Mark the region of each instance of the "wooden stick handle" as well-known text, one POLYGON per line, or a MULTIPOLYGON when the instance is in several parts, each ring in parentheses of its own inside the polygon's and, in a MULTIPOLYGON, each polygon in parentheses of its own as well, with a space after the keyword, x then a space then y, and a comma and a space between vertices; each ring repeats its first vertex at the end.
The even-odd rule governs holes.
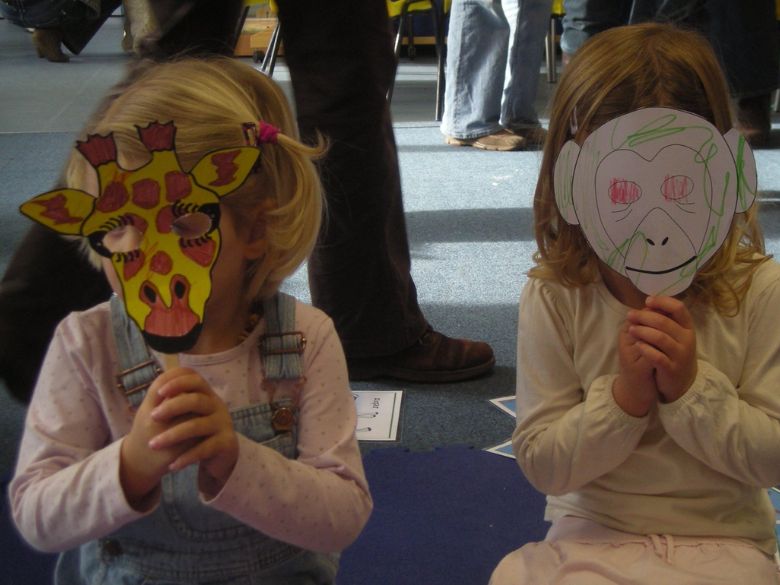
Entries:
POLYGON ((162 354, 162 360, 163 370, 166 371, 175 368, 179 366, 178 354, 162 354))

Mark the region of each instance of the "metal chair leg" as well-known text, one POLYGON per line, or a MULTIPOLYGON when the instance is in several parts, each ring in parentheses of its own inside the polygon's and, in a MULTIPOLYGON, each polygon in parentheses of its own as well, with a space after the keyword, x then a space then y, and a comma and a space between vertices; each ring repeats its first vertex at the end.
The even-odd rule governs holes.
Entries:
POLYGON ((269 45, 261 65, 261 70, 272 78, 278 53, 280 42, 280 31, 281 25, 278 19, 276 25, 269 41, 269 45))
POLYGON ((445 83, 446 45, 444 35, 444 22, 445 16, 443 3, 433 1, 433 15, 437 60, 437 72, 435 114, 435 121, 440 122, 443 115, 445 83))
POLYGON ((555 35, 556 31, 556 18, 551 15, 550 22, 550 27, 546 37, 545 48, 547 75, 547 79, 549 83, 553 83, 557 82, 556 51, 555 35))

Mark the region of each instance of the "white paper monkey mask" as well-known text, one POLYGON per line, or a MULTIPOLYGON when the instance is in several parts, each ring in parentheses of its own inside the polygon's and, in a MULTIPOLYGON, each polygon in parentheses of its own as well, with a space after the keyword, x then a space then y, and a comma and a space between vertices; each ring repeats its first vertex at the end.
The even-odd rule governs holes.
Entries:
POLYGON ((745 212, 754 202, 757 186, 755 159, 744 138, 733 128, 723 135, 706 119, 688 112, 664 108, 646 108, 629 113, 609 121, 590 134, 581 147, 572 139, 566 143, 557 158, 554 171, 554 189, 557 206, 566 223, 580 225, 589 244, 603 262, 628 279, 643 293, 673 295, 683 292, 691 283, 697 271, 721 246, 730 228, 734 214, 745 212))

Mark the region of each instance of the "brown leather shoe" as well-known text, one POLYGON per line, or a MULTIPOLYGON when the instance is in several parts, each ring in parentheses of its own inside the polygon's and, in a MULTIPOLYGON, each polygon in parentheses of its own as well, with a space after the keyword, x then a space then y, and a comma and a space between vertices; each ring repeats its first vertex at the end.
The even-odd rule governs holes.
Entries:
POLYGON ((384 377, 411 382, 436 383, 447 383, 471 379, 491 371, 495 363, 495 359, 492 348, 484 342, 450 338, 435 331, 430 326, 414 345, 393 355, 371 358, 348 359, 349 378, 355 381, 384 377))
POLYGON ((45 58, 51 62, 69 62, 69 57, 63 53, 61 48, 62 34, 58 29, 35 29, 32 34, 32 40, 37 52, 39 58, 45 58))
POLYGON ((770 104, 771 98, 770 94, 766 94, 747 98, 737 99, 737 128, 745 138, 752 148, 757 148, 766 147, 769 143, 771 127, 771 119, 770 104))

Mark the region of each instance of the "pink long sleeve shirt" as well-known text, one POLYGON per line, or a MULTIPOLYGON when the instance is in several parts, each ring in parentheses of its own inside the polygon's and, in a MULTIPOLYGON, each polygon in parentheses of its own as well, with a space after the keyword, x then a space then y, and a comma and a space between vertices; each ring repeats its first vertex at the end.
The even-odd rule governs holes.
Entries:
MULTIPOLYGON (((58 326, 40 374, 27 415, 17 466, 9 491, 14 521, 25 539, 36 548, 46 551, 63 551, 108 534, 152 511, 138 512, 126 501, 119 480, 119 455, 121 442, 132 426, 133 414, 122 392, 117 389, 115 377, 119 369, 112 333, 109 305, 105 303, 84 312, 71 314, 58 326)), ((355 436, 356 416, 342 348, 330 318, 315 308, 297 302, 296 327, 308 340, 303 356, 306 381, 300 395, 298 419, 298 459, 290 460, 273 450, 239 435, 239 460, 220 493, 203 504, 226 513, 269 536, 309 550, 331 552, 342 550, 358 536, 369 516, 372 505, 355 436)), ((180 365, 198 370, 231 410, 268 401, 257 344, 266 324, 263 320, 245 340, 228 351, 206 355, 179 354, 180 365)), ((281 384, 273 399, 281 399, 291 390, 281 384)))

